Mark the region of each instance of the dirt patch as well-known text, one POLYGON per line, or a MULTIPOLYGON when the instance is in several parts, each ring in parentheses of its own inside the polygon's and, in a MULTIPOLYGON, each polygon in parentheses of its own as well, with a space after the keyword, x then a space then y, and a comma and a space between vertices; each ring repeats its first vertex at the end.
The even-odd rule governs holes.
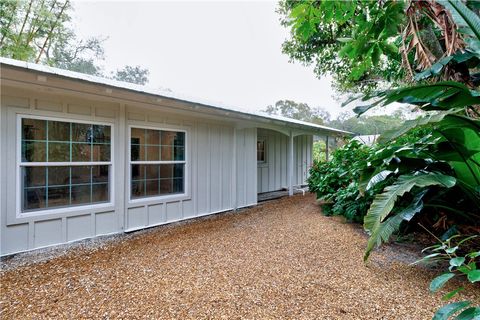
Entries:
MULTIPOLYGON (((364 266, 362 258, 367 238, 358 226, 344 223, 339 219, 321 216, 313 196, 299 196, 264 203, 254 208, 173 226, 156 228, 114 239, 102 245, 76 247, 42 260, 37 256, 38 262, 8 267, 8 260, 1 275, 0 318, 5 319, 50 318, 256 318, 337 319, 429 319, 441 304, 441 293, 433 295, 428 292, 428 283, 436 273, 407 265, 417 258, 412 250, 404 246, 386 247, 374 253, 369 264, 364 266)), ((470 286, 458 298, 480 303, 480 289, 470 286)), ((453 282, 445 290, 454 288, 453 282)))

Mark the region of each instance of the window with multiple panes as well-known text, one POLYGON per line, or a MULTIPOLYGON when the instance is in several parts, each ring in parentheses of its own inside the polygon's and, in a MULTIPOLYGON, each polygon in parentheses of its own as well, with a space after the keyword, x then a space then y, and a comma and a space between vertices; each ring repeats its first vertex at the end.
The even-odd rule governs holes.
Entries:
POLYGON ((185 132, 179 131, 173 131, 138 128, 131 128, 130 154, 131 184, 131 199, 184 193, 185 185, 185 132))
POLYGON ((21 118, 21 153, 20 166, 21 188, 21 212, 28 212, 46 209, 102 203, 110 202, 111 144, 111 126, 89 123, 69 122, 45 119, 27 118, 21 118))
POLYGON ((257 162, 262 162, 260 163, 266 162, 266 146, 265 139, 258 139, 257 142, 257 162))

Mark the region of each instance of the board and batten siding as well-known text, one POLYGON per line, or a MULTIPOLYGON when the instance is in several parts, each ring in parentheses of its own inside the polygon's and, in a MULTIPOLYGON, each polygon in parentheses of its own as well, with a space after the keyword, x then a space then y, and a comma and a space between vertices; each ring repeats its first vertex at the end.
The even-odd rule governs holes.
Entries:
POLYGON ((83 99, 76 96, 52 94, 2 87, 0 111, 0 171, 2 183, 0 190, 1 225, 0 230, 0 255, 24 251, 109 234, 124 232, 253 205, 257 203, 256 146, 257 128, 238 129, 231 123, 198 118, 193 115, 170 114, 168 110, 147 108, 129 103, 90 99, 83 99), (113 146, 112 150, 113 170, 112 175, 113 205, 92 209, 87 206, 54 214, 34 215, 17 218, 15 197, 19 189, 16 173, 17 153, 17 118, 19 114, 50 117, 72 121, 78 120, 104 122, 112 125, 113 146), (186 194, 180 197, 148 198, 137 201, 129 201, 129 128, 136 125, 161 129, 185 129, 187 133, 187 160, 186 194))
MULTIPOLYGON (((257 163, 257 187, 259 193, 274 191, 283 189, 288 187, 288 150, 289 136, 276 131, 267 129, 257 129, 258 139, 264 139, 266 144, 266 161, 257 163)), ((313 135, 300 135, 294 137, 294 142, 293 185, 298 186, 306 184, 306 180, 308 176, 308 171, 312 163, 312 157, 313 135)))

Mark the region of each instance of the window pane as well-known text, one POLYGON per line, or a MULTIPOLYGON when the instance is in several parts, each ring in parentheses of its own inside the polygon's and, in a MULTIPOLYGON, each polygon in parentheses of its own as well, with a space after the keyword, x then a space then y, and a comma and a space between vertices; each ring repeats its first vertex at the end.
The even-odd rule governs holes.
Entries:
POLYGON ((158 179, 159 177, 159 165, 145 165, 146 169, 146 179, 158 179))
POLYGON ((158 130, 148 130, 147 128, 146 133, 146 144, 153 145, 159 145, 160 143, 160 131, 158 130))
POLYGON ((48 140, 51 141, 70 141, 70 123, 68 122, 52 121, 48 121, 48 140))
POLYGON ((110 161, 110 145, 106 144, 94 144, 93 147, 92 161, 110 161))
POLYGON ((92 181, 93 183, 104 182, 108 182, 109 180, 109 166, 107 165, 101 165, 97 166, 93 166, 92 171, 92 181))
POLYGON ((46 167, 22 167, 23 183, 23 187, 34 187, 45 186, 46 184, 46 167))
POLYGON ((184 169, 185 165, 183 164, 175 164, 173 169, 174 171, 173 176, 177 178, 183 178, 184 176, 184 169))
POLYGON ((167 194, 173 193, 173 183, 172 179, 161 179, 160 184, 160 194, 164 195, 167 194))
POLYGON ((96 143, 110 143, 111 139, 111 130, 110 126, 100 125, 93 125, 93 142, 96 143))
POLYGON ((44 142, 22 142, 22 161, 27 162, 45 162, 46 160, 46 143, 44 142))
POLYGON ((173 182, 173 192, 176 193, 183 193, 184 191, 184 179, 182 178, 175 178, 173 182))
POLYGON ((22 167, 23 181, 22 211, 44 208, 60 207, 73 205, 92 204, 99 202, 105 202, 109 200, 109 165, 97 165, 93 166, 59 166, 37 167, 22 167))
POLYGON ((76 123, 72 123, 72 141, 78 142, 91 143, 93 138, 92 134, 92 125, 88 124, 76 123))
POLYGON ((46 140, 46 120, 30 119, 23 118, 22 121, 22 139, 25 140, 46 140))
POLYGON ((91 158, 91 144, 83 143, 73 143, 72 146, 72 161, 77 162, 85 162, 92 161, 91 158))
POLYGON ((131 185, 131 194, 132 198, 136 198, 143 197, 145 196, 144 183, 144 181, 135 182, 134 180, 131 185))
POLYGON ((174 145, 177 146, 185 146, 185 133, 183 132, 177 132, 176 135, 174 142, 174 145))
POLYGON ((159 181, 158 179, 156 180, 147 180, 146 183, 146 194, 147 196, 151 196, 158 195, 159 193, 159 181))
POLYGON ((70 183, 70 167, 68 166, 57 166, 55 167, 49 167, 47 168, 48 176, 48 184, 49 186, 62 185, 69 185, 70 183))
POLYGON ((185 159, 184 151, 184 147, 175 147, 174 150, 174 160, 179 161, 184 161, 185 159))
POLYGON ((53 142, 49 142, 48 145, 48 161, 51 162, 66 162, 70 161, 70 145, 69 143, 53 142))
POLYGON ((52 207, 65 206, 69 205, 70 201, 70 189, 67 185, 67 187, 49 187, 48 190, 48 208, 52 207))
POLYGON ((24 189, 23 201, 22 206, 23 211, 45 208, 46 206, 46 189, 44 188, 33 188, 31 189, 24 189))
POLYGON ((91 166, 72 166, 71 169, 71 183, 74 184, 87 184, 91 183, 91 166))
POLYGON ((173 173, 174 165, 172 164, 163 164, 161 165, 160 166, 160 177, 163 178, 171 178, 173 177, 173 173))
POLYGON ((136 128, 132 128, 131 131, 131 143, 134 144, 141 144, 139 145, 145 144, 145 129, 136 128))
POLYGON ((71 191, 71 204, 74 205, 89 203, 92 201, 90 200, 91 194, 91 185, 81 185, 77 186, 72 186, 71 191))
POLYGON ((146 147, 147 153, 147 161, 156 161, 160 160, 160 148, 157 146, 148 146, 146 147))
POLYGON ((131 161, 144 161, 145 159, 145 146, 141 145, 131 145, 131 161))
POLYGON ((162 150, 161 159, 163 161, 172 161, 174 160, 173 155, 173 146, 162 146, 162 150))
POLYGON ((131 172, 132 180, 141 180, 145 179, 145 166, 143 165, 132 165, 131 168, 131 172))
POLYGON ((109 197, 108 184, 104 183, 106 184, 94 184, 92 187, 92 203, 101 202, 107 202, 109 201, 109 197))
POLYGON ((162 143, 162 145, 174 145, 174 142, 177 136, 177 132, 167 131, 162 131, 161 137, 162 143))

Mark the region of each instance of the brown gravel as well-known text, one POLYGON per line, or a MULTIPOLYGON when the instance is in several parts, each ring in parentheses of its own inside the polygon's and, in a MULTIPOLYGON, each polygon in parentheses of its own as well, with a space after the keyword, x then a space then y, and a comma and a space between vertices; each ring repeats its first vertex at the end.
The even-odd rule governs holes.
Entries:
MULTIPOLYGON (((51 318, 179 318, 226 318, 352 319, 428 319, 441 304, 441 293, 433 295, 427 291, 429 281, 436 274, 424 268, 407 266, 409 262, 418 258, 409 249, 402 246, 390 246, 376 252, 366 267, 362 261, 366 237, 358 226, 343 223, 341 219, 325 217, 321 215, 313 197, 300 195, 266 203, 253 208, 169 227, 161 227, 128 236, 94 248, 73 248, 66 254, 44 261, 1 271, 1 319, 51 318)), ((480 302, 480 288, 469 286, 459 298, 480 302)), ((445 289, 454 288, 453 283, 445 289)))

